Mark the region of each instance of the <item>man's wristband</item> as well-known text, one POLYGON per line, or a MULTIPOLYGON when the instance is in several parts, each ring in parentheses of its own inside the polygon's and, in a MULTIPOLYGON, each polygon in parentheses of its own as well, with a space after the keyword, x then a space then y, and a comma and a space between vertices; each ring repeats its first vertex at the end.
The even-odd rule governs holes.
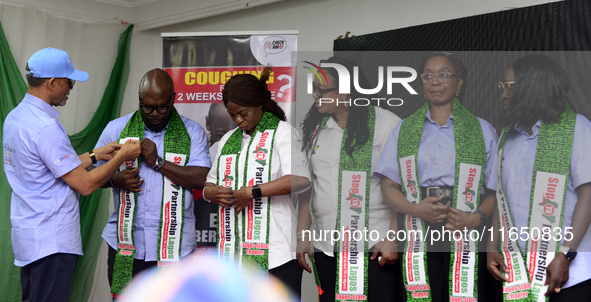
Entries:
POLYGON ((205 192, 208 187, 204 187, 202 191, 202 196, 205 201, 209 203, 211 203, 211 200, 206 198, 205 196, 205 192))
POLYGON ((484 224, 486 218, 486 214, 483 211, 477 210, 475 211, 474 212, 474 213, 479 214, 481 219, 481 222, 479 226, 483 226, 481 225, 484 224))
POLYGON ((252 190, 253 199, 258 199, 262 197, 262 192, 259 186, 258 185, 254 185, 252 189, 252 190))
POLYGON ((97 162, 96 156, 94 152, 94 150, 92 150, 88 152, 89 156, 92 161, 92 164, 96 164, 97 162))
POLYGON ((109 183, 110 187, 115 188, 115 187, 112 182, 112 180, 113 179, 109 178, 109 183))

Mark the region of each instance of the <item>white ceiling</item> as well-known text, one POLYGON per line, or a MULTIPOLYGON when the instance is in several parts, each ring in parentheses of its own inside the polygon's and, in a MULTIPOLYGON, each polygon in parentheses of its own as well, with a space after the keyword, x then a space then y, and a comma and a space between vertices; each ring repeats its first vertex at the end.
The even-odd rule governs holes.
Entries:
POLYGON ((135 29, 140 31, 178 23, 210 17, 267 4, 284 0, 0 0, 1 3, 17 6, 24 6, 33 7, 49 13, 58 17, 93 23, 110 23, 121 22, 135 24, 135 29))

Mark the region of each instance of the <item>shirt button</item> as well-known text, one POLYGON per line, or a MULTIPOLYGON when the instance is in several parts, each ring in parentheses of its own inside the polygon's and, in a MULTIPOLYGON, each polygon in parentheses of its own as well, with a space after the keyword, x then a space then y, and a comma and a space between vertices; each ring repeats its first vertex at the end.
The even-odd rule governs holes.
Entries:
POLYGON ((149 171, 150 175, 153 171, 151 170, 149 171))
POLYGON ((149 189, 148 192, 151 192, 151 189, 149 189))

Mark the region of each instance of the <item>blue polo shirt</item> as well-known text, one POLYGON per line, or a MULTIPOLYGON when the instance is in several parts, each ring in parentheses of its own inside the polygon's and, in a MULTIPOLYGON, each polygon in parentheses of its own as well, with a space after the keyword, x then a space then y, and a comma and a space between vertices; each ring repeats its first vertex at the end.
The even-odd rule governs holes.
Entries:
MULTIPOLYGON (((530 198, 534 165, 536 156, 544 156, 536 154, 539 130, 541 126, 541 119, 532 127, 532 135, 528 134, 523 125, 517 125, 510 131, 505 140, 503 153, 504 161, 502 167, 502 184, 515 225, 518 231, 525 230, 529 227, 530 198)), ((564 214, 561 234, 565 234, 565 228, 570 227, 577 202, 579 201, 575 189, 581 185, 591 182, 591 157, 589 153, 591 146, 591 122, 581 115, 577 115, 576 120, 569 175, 566 196, 564 203, 564 214)), ((589 226, 577 249, 579 255, 570 263, 569 279, 562 288, 567 288, 587 280, 591 279, 591 226, 589 226)), ((522 252, 526 252, 526 243, 520 235, 519 242, 522 252)), ((587 199, 580 202, 589 202, 587 199)), ((560 244, 564 242, 564 238, 560 244)))
POLYGON ((78 193, 60 178, 79 166, 81 162, 71 144, 65 130, 56 119, 59 114, 55 109, 44 101, 27 93, 22 102, 9 113, 4 123, 3 131, 4 170, 12 190, 11 201, 12 244, 15 257, 15 265, 21 267, 52 254, 63 253, 82 255, 82 248, 80 230, 78 193))
MULTIPOLYGON (((425 119, 424 128, 422 134, 426 137, 421 137, 418 151, 417 162, 418 177, 421 187, 438 186, 454 186, 455 178, 455 171, 456 159, 453 114, 448 118, 447 123, 442 126, 431 119, 430 114, 430 110, 428 110, 425 119)), ((384 176, 397 183, 401 184, 400 174, 397 155, 399 133, 402 121, 394 129, 388 141, 384 151, 377 165, 373 172, 380 177, 384 176)), ((485 120, 478 118, 482 130, 485 143, 486 153, 486 163, 484 169, 484 186, 489 189, 496 190, 496 143, 497 139, 496 132, 493 126, 485 120)))
MULTIPOLYGON (((144 191, 137 193, 137 204, 134 225, 134 242, 136 249, 135 258, 147 261, 157 261, 158 244, 160 229, 160 219, 162 203, 163 175, 152 167, 142 160, 139 167, 139 177, 146 181, 141 187, 144 191)), ((211 164, 206 133, 200 125, 182 115, 181 118, 191 139, 190 154, 186 166, 198 166, 211 168, 211 164)), ((185 187, 185 196, 181 250, 181 256, 185 256, 193 251, 196 245, 195 234, 195 227, 194 204, 192 190, 185 187)), ((107 125, 97 143, 95 149, 114 141, 119 141, 119 136, 131 117, 133 113, 112 121, 107 125)), ((117 248, 117 216, 119 188, 113 188, 114 206, 115 210, 110 217, 102 235, 108 244, 115 249, 117 248)), ((163 157, 164 147, 164 136, 168 127, 159 132, 154 132, 144 127, 144 137, 156 143, 158 155, 163 157)), ((102 165, 105 161, 99 161, 96 165, 102 165)))

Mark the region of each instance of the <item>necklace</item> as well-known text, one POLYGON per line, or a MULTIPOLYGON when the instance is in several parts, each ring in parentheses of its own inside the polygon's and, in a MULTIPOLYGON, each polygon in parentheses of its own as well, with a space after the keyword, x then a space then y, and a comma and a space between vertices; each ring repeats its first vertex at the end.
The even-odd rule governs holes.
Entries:
POLYGON ((440 166, 444 166, 445 165, 452 159, 452 155, 455 149, 455 143, 453 147, 448 160, 445 163, 441 164, 435 161, 430 152, 430 151, 426 138, 426 137, 424 134, 422 135, 425 142, 425 144, 428 150, 428 154, 432 161, 436 164, 440 166))
POLYGON ((337 124, 341 129, 345 129, 344 128, 347 122, 346 120, 344 121, 338 121, 335 117, 334 119, 337 123, 337 124))

